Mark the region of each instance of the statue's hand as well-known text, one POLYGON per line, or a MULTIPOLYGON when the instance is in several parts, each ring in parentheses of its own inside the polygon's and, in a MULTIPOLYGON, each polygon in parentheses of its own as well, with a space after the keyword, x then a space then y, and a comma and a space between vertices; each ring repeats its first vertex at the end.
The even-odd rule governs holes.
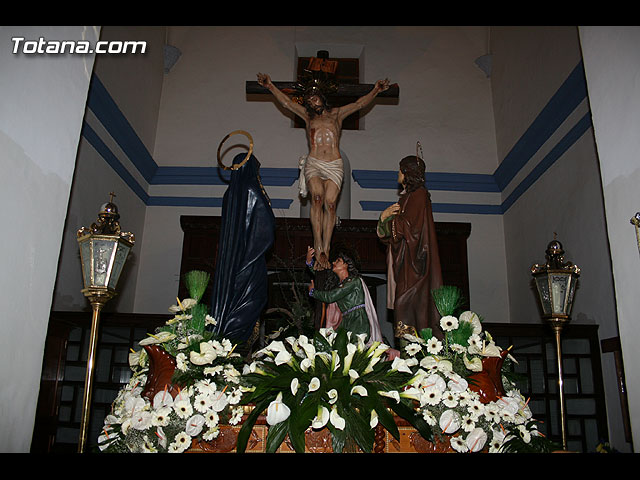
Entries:
POLYGON ((306 258, 306 264, 310 264, 315 254, 315 250, 312 247, 308 246, 306 258))
POLYGON ((386 91, 389 87, 390 83, 389 79, 385 79, 383 80, 378 80, 376 83, 376 87, 381 91, 386 91))
POLYGON ((260 86, 267 87, 271 82, 270 76, 268 74, 258 73, 257 76, 257 80, 260 86))
POLYGON ((384 221, 385 220, 389 217, 398 213, 400 209, 400 205, 398 203, 394 203, 383 211, 380 217, 380 220, 384 221))

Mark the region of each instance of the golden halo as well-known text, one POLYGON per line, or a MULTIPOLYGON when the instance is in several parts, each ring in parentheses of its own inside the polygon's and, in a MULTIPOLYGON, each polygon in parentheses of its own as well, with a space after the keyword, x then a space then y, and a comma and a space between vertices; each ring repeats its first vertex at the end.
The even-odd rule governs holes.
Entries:
POLYGON ((224 137, 220 144, 218 148, 217 154, 217 158, 219 166, 225 170, 236 170, 242 167, 248 160, 252 154, 253 150, 253 140, 250 134, 243 130, 235 130, 224 137), (221 160, 220 154, 221 148, 225 141, 231 136, 236 134, 240 134, 244 135, 248 138, 250 143, 249 150, 244 160, 238 164, 232 165, 230 168, 224 165, 221 160))

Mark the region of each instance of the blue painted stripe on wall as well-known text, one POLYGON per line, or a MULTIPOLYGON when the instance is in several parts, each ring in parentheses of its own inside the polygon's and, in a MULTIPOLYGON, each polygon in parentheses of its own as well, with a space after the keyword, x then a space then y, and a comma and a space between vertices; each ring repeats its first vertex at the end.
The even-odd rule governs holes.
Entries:
POLYGON ((592 125, 590 112, 582 117, 576 124, 520 183, 502 204, 505 213, 525 191, 536 181, 556 162, 592 125))
MULTIPOLYGON (((425 180, 426 187, 430 190, 463 191, 470 192, 501 192, 492 174, 483 174, 450 173, 440 172, 427 172, 425 180)), ((394 189, 398 189, 397 176, 397 171, 353 170, 352 175, 353 179, 363 188, 394 189)))
POLYGON ((565 81, 501 163, 494 174, 495 180, 501 192, 530 159, 575 109, 587 96, 586 82, 582 60, 574 69, 565 81))
POLYGON ((142 175, 149 183, 157 169, 157 165, 151 156, 147 149, 98 77, 93 73, 88 95, 87 105, 91 110, 142 175))
MULTIPOLYGON (((500 165, 493 175, 438 172, 428 172, 425 184, 429 190, 472 192, 502 192, 538 150, 586 97, 587 93, 583 65, 581 61, 547 104, 500 165)), ((159 167, 155 162, 98 77, 93 75, 88 101, 89 107, 150 185, 225 185, 228 181, 228 172, 221 171, 218 167, 159 167)), ((444 213, 464 213, 503 214, 591 125, 589 112, 572 129, 515 189, 501 205, 433 203, 433 211, 444 213)), ((99 138, 95 131, 85 124, 84 135, 138 196, 148 205, 185 206, 221 206, 221 199, 203 199, 195 197, 149 197, 140 185, 99 138)), ((397 189, 397 171, 353 170, 352 175, 357 183, 364 188, 397 189)), ((260 168, 264 186, 291 186, 298 178, 298 168, 260 168)), ((363 210, 380 211, 387 207, 390 202, 360 201, 363 210)), ((288 208, 293 201, 289 199, 272 199, 273 208, 288 208)))
POLYGON ((122 179, 137 196, 146 204, 149 200, 149 196, 144 189, 111 151, 89 124, 84 122, 82 130, 82 135, 94 148, 100 155, 122 179))
MULTIPOLYGON (((183 207, 222 207, 223 199, 220 197, 178 197, 156 196, 154 197, 149 197, 148 206, 160 206, 183 207)), ((290 199, 270 199, 272 209, 288 209, 293 201, 290 199)))
MULTIPOLYGON (((434 203, 432 203, 432 211, 435 213, 446 213, 469 214, 501 215, 503 213, 501 205, 471 204, 434 203)), ((372 201, 364 200, 359 202, 363 211, 373 211, 380 212, 392 204, 394 202, 384 201, 372 201)))
MULTIPOLYGON (((155 185, 226 185, 229 183, 230 173, 217 167, 158 167, 156 173, 149 183, 155 185)), ((260 167, 260 175, 263 185, 268 186, 291 186, 297 180, 299 171, 297 168, 268 168, 260 167)))

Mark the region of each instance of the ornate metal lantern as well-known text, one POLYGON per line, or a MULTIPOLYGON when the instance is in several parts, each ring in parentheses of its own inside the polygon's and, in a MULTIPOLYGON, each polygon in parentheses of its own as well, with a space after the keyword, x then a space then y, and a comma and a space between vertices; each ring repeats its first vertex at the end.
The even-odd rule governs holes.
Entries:
POLYGON ((546 264, 534 264, 531 268, 531 272, 534 278, 542 311, 542 317, 553 327, 556 342, 558 369, 558 380, 561 416, 561 425, 563 448, 567 450, 566 427, 566 418, 563 385, 561 339, 561 333, 565 324, 569 322, 575 291, 580 273, 580 268, 570 262, 564 262, 564 251, 561 243, 555 239, 548 244, 546 252, 546 264))
POLYGON ((77 237, 81 257, 84 288, 82 292, 88 299, 92 306, 93 314, 85 383, 81 428, 78 450, 81 454, 85 447, 90 408, 100 312, 108 300, 116 296, 116 287, 126 261, 135 241, 134 235, 120 230, 118 209, 112 202, 114 194, 110 193, 112 199, 107 203, 103 204, 98 215, 98 221, 92 224, 90 228, 83 227, 77 231, 77 237))

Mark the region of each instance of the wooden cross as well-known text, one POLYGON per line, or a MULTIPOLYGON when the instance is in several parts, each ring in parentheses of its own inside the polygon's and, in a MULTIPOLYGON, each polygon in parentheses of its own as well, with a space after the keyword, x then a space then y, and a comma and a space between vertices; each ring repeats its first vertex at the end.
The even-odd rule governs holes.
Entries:
MULTIPOLYGON (((338 87, 336 92, 329 95, 333 100, 347 97, 360 97, 370 92, 373 88, 375 84, 340 83, 338 80, 338 87)), ((338 60, 332 60, 328 59, 328 53, 318 52, 318 57, 311 57, 307 69, 314 71, 323 71, 331 73, 335 73, 338 64, 338 60)), ((270 95, 269 90, 262 86, 256 81, 246 81, 246 94, 259 94, 270 95)), ((387 90, 378 94, 378 97, 395 98, 399 98, 399 88, 397 84, 391 84, 387 90)), ((271 81, 279 89, 286 92, 295 90, 297 82, 279 81, 271 81)))

